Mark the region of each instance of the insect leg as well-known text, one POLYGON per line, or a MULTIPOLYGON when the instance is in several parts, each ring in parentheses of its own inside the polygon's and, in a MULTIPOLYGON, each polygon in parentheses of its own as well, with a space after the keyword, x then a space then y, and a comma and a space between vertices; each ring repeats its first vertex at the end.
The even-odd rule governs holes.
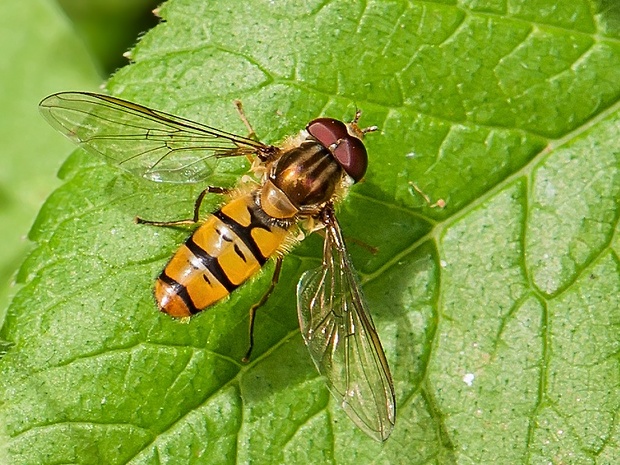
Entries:
POLYGON ((254 339, 253 335, 255 318, 257 310, 266 303, 279 279, 283 258, 279 256, 276 260, 274 273, 269 287, 259 302, 255 304, 250 308, 249 329, 249 346, 245 355, 242 359, 242 362, 247 363, 250 358, 254 343, 254 339))
POLYGON ((347 237, 347 240, 349 243, 353 243, 361 247, 373 255, 377 255, 379 251, 378 247, 373 246, 361 240, 354 237, 347 237))
POLYGON ((377 131, 379 127, 375 126, 372 126, 364 128, 360 128, 358 125, 358 122, 360 118, 362 113, 361 109, 357 108, 355 114, 353 121, 351 121, 351 125, 354 129, 355 132, 358 132, 363 136, 368 133, 377 131))
POLYGON ((248 130, 249 133, 247 137, 254 140, 258 140, 256 133, 249 122, 244 112, 242 102, 237 99, 233 101, 235 105, 240 118, 248 130))
POLYGON ((438 199, 436 202, 432 203, 428 195, 423 192, 417 185, 410 181, 409 184, 417 194, 419 194, 430 208, 438 208, 442 209, 446 207, 446 203, 444 199, 438 199))
MULTIPOLYGON (((354 243, 359 246, 363 248, 367 251, 373 255, 378 254, 379 248, 371 245, 364 241, 353 237, 347 237, 347 241, 354 243)), ((325 229, 317 229, 312 232, 316 232, 319 235, 325 240, 326 236, 325 229)))
POLYGON ((199 194, 194 205, 194 209, 193 218, 173 221, 152 221, 137 217, 135 219, 136 223, 141 224, 145 224, 153 226, 170 226, 189 225, 197 223, 199 221, 200 207, 207 193, 224 194, 228 194, 230 190, 226 188, 214 186, 209 186, 199 194))
POLYGON ((212 193, 216 194, 225 195, 229 193, 231 189, 221 187, 213 186, 209 186, 201 192, 195 201, 194 210, 193 222, 195 223, 199 221, 200 211, 201 206, 204 199, 207 193, 212 193))

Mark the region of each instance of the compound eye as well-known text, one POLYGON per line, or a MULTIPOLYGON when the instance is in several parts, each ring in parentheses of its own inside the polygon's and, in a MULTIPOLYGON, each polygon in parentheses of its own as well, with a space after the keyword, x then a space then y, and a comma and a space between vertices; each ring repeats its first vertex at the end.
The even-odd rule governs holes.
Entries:
POLYGON ((357 182, 362 179, 366 171, 368 162, 366 149, 361 140, 349 134, 346 125, 341 121, 329 118, 319 118, 310 122, 306 129, 311 136, 331 151, 338 162, 349 176, 350 176, 357 182))
POLYGON ((367 169, 368 161, 367 152, 364 145, 361 140, 350 135, 345 138, 341 139, 333 151, 334 156, 345 171, 356 182, 360 181, 363 177, 367 169))
POLYGON ((318 141, 325 147, 327 148, 336 143, 341 139, 350 137, 345 124, 341 121, 329 118, 319 118, 312 121, 307 125, 306 129, 310 135, 314 137, 318 141))

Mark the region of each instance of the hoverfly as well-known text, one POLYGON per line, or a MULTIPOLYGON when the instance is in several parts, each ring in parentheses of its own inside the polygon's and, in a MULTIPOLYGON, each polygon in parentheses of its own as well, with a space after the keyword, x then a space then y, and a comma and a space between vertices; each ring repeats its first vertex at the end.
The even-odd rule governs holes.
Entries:
MULTIPOLYGON (((387 440, 395 423, 395 394, 387 361, 348 253, 334 209, 336 202, 344 196, 351 185, 361 180, 367 170, 367 153, 362 141, 364 134, 377 128, 359 129, 359 110, 351 124, 328 118, 312 120, 298 135, 286 138, 281 145, 269 145, 110 96, 83 92, 66 92, 51 95, 40 102, 40 110, 48 123, 80 146, 139 176, 162 182, 196 182, 206 180, 221 160, 242 156, 252 162, 251 177, 243 177, 234 190, 209 186, 196 199, 193 219, 174 222, 137 221, 158 226, 199 223, 200 205, 207 192, 227 195, 227 201, 198 227, 170 260, 156 281, 154 294, 159 308, 174 317, 189 317, 221 300, 259 271, 268 260, 275 260, 275 271, 269 288, 261 300, 250 309, 250 344, 245 359, 249 359, 253 343, 253 328, 256 311, 267 299, 278 279, 283 258, 301 232, 320 231, 324 238, 323 260, 321 266, 302 275, 297 287, 298 317, 304 341, 319 372, 326 378, 329 389, 351 419, 366 433, 377 440, 387 440)), ((252 133, 239 104, 240 115, 252 133)))

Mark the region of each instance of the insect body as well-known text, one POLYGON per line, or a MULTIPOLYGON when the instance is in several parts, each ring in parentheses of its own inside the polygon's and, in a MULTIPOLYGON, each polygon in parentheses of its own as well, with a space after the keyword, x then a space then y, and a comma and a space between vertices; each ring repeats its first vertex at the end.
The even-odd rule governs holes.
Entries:
POLYGON ((175 317, 181 317, 193 315, 225 297, 248 279, 257 273, 270 257, 278 251, 288 236, 288 224, 279 224, 265 214, 255 200, 257 192, 251 192, 228 203, 212 215, 190 236, 186 242, 176 253, 158 278, 155 287, 155 296, 161 310, 175 317))
MULTIPOLYGON (((304 217, 316 217, 343 182, 347 182, 346 173, 328 148, 308 133, 309 139, 282 151, 274 151, 265 164, 266 175, 261 186, 235 199, 213 214, 187 241, 174 256, 157 281, 155 294, 161 309, 174 316, 189 316, 198 312, 224 297, 256 273, 268 259, 282 249, 282 245, 291 241, 289 231, 304 217)), ((331 142, 340 136, 354 141, 345 148, 348 159, 352 157, 351 150, 357 150, 361 155, 360 163, 366 163, 366 156, 360 141, 349 135, 344 124, 338 121, 323 118, 312 122, 308 129, 331 142), (337 135, 331 134, 335 129, 342 132, 337 135)))
POLYGON ((51 125, 89 151, 102 155, 131 172, 155 181, 194 182, 206 179, 216 168, 219 160, 243 155, 253 162, 252 171, 256 179, 242 182, 233 190, 210 187, 203 191, 196 202, 193 220, 163 223, 138 220, 143 223, 165 225, 198 222, 200 204, 207 192, 229 193, 229 200, 201 224, 168 263, 155 283, 155 297, 161 310, 175 317, 187 317, 205 309, 225 297, 259 271, 271 257, 276 261, 274 277, 264 298, 250 309, 250 355, 255 312, 266 300, 278 278, 283 256, 299 235, 299 227, 308 231, 321 230, 325 237, 322 266, 302 274, 297 291, 297 304, 301 331, 312 358, 320 373, 326 377, 328 386, 352 420, 374 439, 385 440, 390 435, 395 421, 395 399, 389 367, 348 254, 334 210, 334 203, 344 196, 349 187, 365 175, 368 155, 361 139, 371 128, 363 130, 358 127, 359 112, 349 125, 330 118, 315 118, 296 136, 287 138, 281 146, 269 145, 109 96, 89 93, 69 92, 51 95, 40 103, 41 112, 51 125))

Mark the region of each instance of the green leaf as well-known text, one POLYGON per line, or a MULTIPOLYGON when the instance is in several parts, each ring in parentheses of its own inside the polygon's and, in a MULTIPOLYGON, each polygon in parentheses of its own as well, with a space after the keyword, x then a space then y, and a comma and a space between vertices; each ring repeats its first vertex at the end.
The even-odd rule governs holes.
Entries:
MULTIPOLYGON (((366 181, 355 186, 338 213, 346 236, 379 248, 376 256, 349 239, 349 247, 392 369, 398 405, 396 428, 388 441, 379 445, 350 423, 314 370, 297 328, 294 292, 300 274, 319 262, 321 237, 308 237, 285 261, 281 282, 257 318, 254 359, 246 366, 239 362, 247 347, 247 311, 269 284, 271 268, 221 303, 186 324, 157 313, 151 295, 152 281, 188 232, 134 225, 133 216, 157 219, 187 218, 201 186, 159 185, 136 179, 79 151, 68 159, 61 174, 66 182, 47 200, 30 235, 37 246, 20 270, 21 289, 12 304, 0 338, 14 344, 0 362, 1 442, 6 463, 613 463, 618 454, 620 271, 618 226, 620 190, 620 10, 614 2, 555 1, 375 2, 242 2, 172 0, 160 12, 167 21, 145 36, 134 51, 135 63, 119 71, 109 84, 111 93, 234 132, 245 133, 231 102, 239 97, 262 141, 275 142, 320 114, 347 119, 361 106, 363 124, 377 124, 382 132, 367 135, 370 165, 366 181), (410 182, 434 200, 445 199, 445 210, 429 208, 410 182)), ((223 176, 212 184, 232 182, 223 176)))
POLYGON ((82 46, 72 33, 66 22, 48 0, 28 0, 24 1, 4 1, 0 3, 0 67, 2 92, 0 92, 0 138, 2 142, 0 180, 0 235, 2 242, 0 249, 0 321, 3 321, 10 291, 9 284, 17 267, 24 259, 30 247, 25 238, 42 203, 58 184, 55 174, 71 148, 71 144, 54 134, 40 117, 36 108, 37 102, 47 94, 64 86, 78 86, 84 88, 95 88, 99 80, 82 46))
POLYGON ((137 36, 143 31, 153 27, 158 23, 158 18, 152 14, 152 10, 160 4, 155 0, 133 0, 129 2, 125 0, 90 0, 86 3, 82 0, 55 0, 70 19, 77 35, 82 39, 99 65, 103 73, 107 75, 114 72, 118 68, 129 63, 123 55, 127 50, 135 44, 137 36))

